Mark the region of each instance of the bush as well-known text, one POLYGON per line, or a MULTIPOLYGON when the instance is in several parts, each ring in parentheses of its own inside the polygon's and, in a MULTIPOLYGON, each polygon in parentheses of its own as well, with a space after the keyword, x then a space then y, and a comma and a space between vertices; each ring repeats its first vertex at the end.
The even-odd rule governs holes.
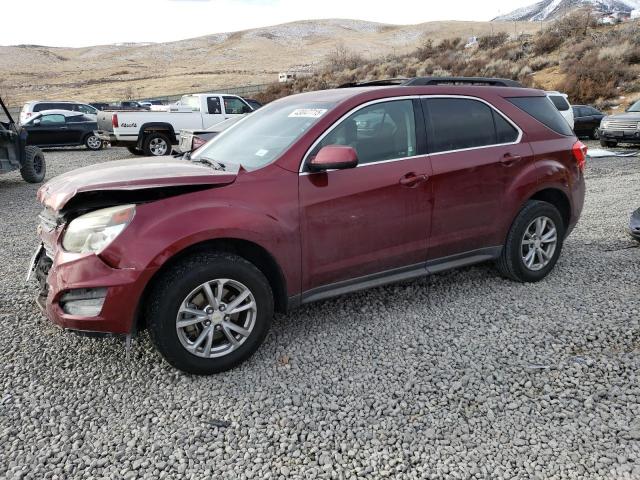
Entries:
POLYGON ((559 87, 576 103, 590 103, 598 99, 605 99, 614 97, 618 95, 617 88, 622 82, 632 80, 635 76, 626 63, 609 58, 601 59, 595 51, 588 54, 581 59, 577 59, 567 64, 565 69, 566 75, 565 79, 559 87))
POLYGON ((359 54, 350 50, 342 44, 337 44, 335 48, 327 55, 325 63, 329 71, 333 72, 337 72, 348 69, 353 70, 366 63, 363 57, 359 54))
POLYGON ((496 48, 502 46, 506 42, 508 38, 508 34, 505 32, 500 32, 496 34, 480 36, 478 39, 478 47, 482 49, 491 49, 496 48))
POLYGON ((543 31, 538 37, 535 41, 533 45, 533 52, 538 55, 548 54, 558 49, 563 42, 563 38, 557 32, 547 31, 543 31))

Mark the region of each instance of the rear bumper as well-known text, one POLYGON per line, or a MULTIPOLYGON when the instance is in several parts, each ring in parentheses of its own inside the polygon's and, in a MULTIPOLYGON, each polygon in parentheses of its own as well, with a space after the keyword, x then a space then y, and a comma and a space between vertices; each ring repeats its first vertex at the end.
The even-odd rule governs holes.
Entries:
POLYGON ((48 272, 46 283, 46 297, 40 296, 38 303, 45 312, 49 320, 62 328, 79 331, 118 334, 126 334, 131 332, 135 324, 139 302, 147 282, 151 275, 148 270, 122 269, 112 268, 94 254, 77 255, 59 251, 48 272), (94 316, 73 315, 64 311, 61 300, 64 295, 74 291, 88 290, 105 289, 104 301, 98 314, 94 316))
POLYGON ((599 129, 599 133, 600 139, 612 141, 616 141, 626 143, 636 143, 640 144, 640 131, 620 131, 603 129, 599 129))
POLYGON ((115 134, 109 132, 101 131, 95 131, 96 136, 102 140, 109 142, 113 146, 124 146, 122 147, 135 146, 137 143, 137 138, 133 138, 130 140, 123 140, 122 138, 118 138, 115 134))

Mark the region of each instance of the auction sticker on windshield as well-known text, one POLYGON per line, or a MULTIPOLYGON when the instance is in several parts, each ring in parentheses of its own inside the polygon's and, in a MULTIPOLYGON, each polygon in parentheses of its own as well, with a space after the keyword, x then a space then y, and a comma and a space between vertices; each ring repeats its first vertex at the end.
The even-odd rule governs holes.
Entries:
POLYGON ((322 116, 328 109, 297 109, 288 115, 288 117, 293 118, 318 118, 322 116))

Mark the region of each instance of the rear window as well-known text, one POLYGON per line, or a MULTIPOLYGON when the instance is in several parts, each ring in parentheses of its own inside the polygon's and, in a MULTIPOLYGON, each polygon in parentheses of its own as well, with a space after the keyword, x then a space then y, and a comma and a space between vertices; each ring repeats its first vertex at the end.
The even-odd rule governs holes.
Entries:
POLYGON ((573 133, 568 123, 557 110, 552 102, 546 97, 517 97, 507 98, 507 100, 528 114, 554 131, 562 135, 568 136, 572 136, 573 133))
POLYGON ((549 95, 549 97, 553 103, 556 108, 560 111, 568 111, 570 108, 570 106, 566 99, 562 96, 558 95, 549 95))
POLYGON ((515 142, 519 135, 516 129, 491 107, 479 101, 470 99, 438 98, 423 99, 424 109, 429 121, 431 132, 429 136, 431 153, 460 150, 515 142))

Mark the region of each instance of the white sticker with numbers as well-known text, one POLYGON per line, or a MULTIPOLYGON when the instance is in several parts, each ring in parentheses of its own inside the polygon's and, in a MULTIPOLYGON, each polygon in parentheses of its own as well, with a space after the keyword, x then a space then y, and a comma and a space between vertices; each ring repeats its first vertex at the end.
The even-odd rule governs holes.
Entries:
POLYGON ((288 115, 288 117, 293 118, 318 118, 322 116, 328 109, 297 109, 288 115))

